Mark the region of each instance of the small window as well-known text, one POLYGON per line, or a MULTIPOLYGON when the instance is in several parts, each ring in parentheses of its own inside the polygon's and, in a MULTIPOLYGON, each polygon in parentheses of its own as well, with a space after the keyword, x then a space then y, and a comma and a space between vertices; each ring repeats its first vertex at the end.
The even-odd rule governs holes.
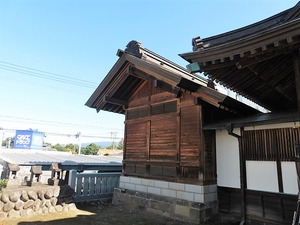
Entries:
POLYGON ((146 108, 142 108, 144 109, 140 109, 128 110, 127 113, 127 117, 128 121, 129 119, 133 119, 141 117, 144 117, 148 115, 148 109, 146 108))
POLYGON ((166 113, 176 112, 177 110, 177 102, 175 101, 171 101, 173 102, 169 102, 165 103, 152 106, 151 114, 154 115, 166 113))

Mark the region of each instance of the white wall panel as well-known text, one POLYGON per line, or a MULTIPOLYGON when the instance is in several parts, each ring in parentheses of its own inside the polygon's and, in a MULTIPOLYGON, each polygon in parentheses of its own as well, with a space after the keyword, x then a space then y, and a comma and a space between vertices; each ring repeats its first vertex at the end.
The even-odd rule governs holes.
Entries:
POLYGON ((247 189, 263 191, 272 192, 279 192, 278 183, 277 169, 276 162, 272 161, 246 161, 247 187, 247 189))
POLYGON ((296 167, 294 162, 281 162, 282 171, 283 183, 283 189, 284 193, 291 194, 298 194, 298 190, 297 177, 296 167))
MULTIPOLYGON (((238 142, 237 138, 233 137, 228 134, 226 130, 216 130, 216 141, 217 175, 217 182, 218 186, 240 188, 240 179, 239 158, 239 149, 238 142)), ((234 132, 239 134, 238 131, 240 130, 235 130, 234 132)))

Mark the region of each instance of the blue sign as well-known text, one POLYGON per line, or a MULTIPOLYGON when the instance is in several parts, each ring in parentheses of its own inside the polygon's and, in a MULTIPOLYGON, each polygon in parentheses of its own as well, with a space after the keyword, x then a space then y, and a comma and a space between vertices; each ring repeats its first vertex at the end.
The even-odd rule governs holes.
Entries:
POLYGON ((30 148, 38 149, 42 148, 43 145, 44 133, 30 130, 17 130, 16 133, 14 141, 14 148, 21 149, 32 149, 30 148))

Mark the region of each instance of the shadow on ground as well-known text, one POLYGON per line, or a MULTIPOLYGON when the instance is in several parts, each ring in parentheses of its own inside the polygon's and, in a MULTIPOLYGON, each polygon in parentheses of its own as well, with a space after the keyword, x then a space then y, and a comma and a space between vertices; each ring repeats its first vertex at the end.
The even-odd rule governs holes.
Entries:
MULTIPOLYGON (((190 223, 179 221, 147 212, 144 210, 131 210, 124 205, 112 205, 111 203, 95 202, 96 203, 82 204, 77 204, 78 210, 72 212, 62 213, 49 214, 40 216, 34 216, 29 219, 27 217, 26 219, 13 222, 4 223, 4 225, 190 225, 190 223)), ((204 225, 233 225, 240 224, 235 221, 231 221, 227 218, 220 218, 222 219, 214 222, 206 223, 204 225)))

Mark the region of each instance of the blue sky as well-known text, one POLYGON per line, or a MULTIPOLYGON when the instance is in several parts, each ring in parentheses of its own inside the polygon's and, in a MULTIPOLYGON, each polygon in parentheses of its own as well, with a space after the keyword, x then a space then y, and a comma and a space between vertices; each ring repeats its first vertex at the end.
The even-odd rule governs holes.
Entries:
POLYGON ((242 27, 261 20, 294 6, 297 0, 196 0, 60 0, 0 0, 0 127, 15 129, 37 129, 43 132, 49 132, 73 134, 80 132, 84 135, 109 136, 111 132, 117 132, 117 136, 122 137, 124 116, 112 113, 98 112, 83 105, 113 65, 117 59, 116 53, 118 49, 125 49, 127 43, 132 40, 139 40, 143 46, 185 67, 187 62, 180 58, 177 54, 192 51, 191 39, 197 36, 207 37, 242 27))

